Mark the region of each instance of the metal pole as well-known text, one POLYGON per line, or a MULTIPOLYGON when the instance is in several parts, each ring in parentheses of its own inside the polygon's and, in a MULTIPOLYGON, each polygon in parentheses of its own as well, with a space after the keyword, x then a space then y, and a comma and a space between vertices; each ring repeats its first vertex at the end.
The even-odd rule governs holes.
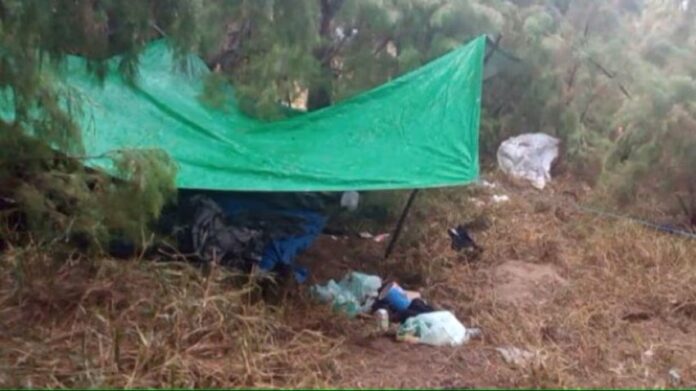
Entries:
POLYGON ((384 258, 386 260, 390 255, 400 235, 406 218, 414 201, 415 197, 419 190, 415 188, 411 193, 403 210, 395 228, 393 235, 387 247, 384 258))

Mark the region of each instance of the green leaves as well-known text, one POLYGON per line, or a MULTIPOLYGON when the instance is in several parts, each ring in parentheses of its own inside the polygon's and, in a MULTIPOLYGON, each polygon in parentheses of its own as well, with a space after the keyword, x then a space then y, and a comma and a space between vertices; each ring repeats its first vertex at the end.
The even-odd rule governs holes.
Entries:
POLYGON ((325 2, 318 0, 284 0, 286 1, 238 2, 225 9, 229 16, 225 22, 217 13, 211 12, 201 17, 219 23, 236 24, 234 57, 238 60, 222 69, 230 75, 240 100, 247 103, 244 110, 253 115, 274 118, 279 116, 278 104, 287 104, 308 90, 310 95, 327 94, 331 101, 339 100, 376 86, 417 67, 461 45, 493 25, 489 19, 497 17, 497 24, 502 18, 486 2, 439 0, 352 0, 325 2))
POLYGON ((523 32, 533 41, 539 41, 545 36, 554 33, 555 27, 555 22, 552 16, 548 14, 545 10, 541 9, 526 18, 523 25, 523 32))
POLYGON ((106 60, 117 53, 121 55, 118 69, 124 77, 135 83, 140 51, 148 41, 159 36, 168 36, 181 54, 191 49, 196 35, 194 6, 187 0, 150 0, 136 1, 114 0, 92 1, 57 0, 3 0, 0 4, 0 87, 3 92, 0 127, 0 195, 16 203, 18 209, 2 215, 3 223, 22 216, 32 240, 41 242, 66 241, 78 237, 92 245, 103 244, 113 235, 125 236, 141 241, 148 230, 148 225, 174 193, 174 167, 165 155, 150 151, 124 151, 112 157, 121 177, 117 179, 83 168, 82 131, 73 118, 79 117, 81 103, 69 89, 59 83, 54 75, 63 66, 68 55, 77 54, 89 58, 87 69, 99 79, 105 77, 108 69, 106 60), (53 147, 70 154, 65 156, 53 151, 53 147))

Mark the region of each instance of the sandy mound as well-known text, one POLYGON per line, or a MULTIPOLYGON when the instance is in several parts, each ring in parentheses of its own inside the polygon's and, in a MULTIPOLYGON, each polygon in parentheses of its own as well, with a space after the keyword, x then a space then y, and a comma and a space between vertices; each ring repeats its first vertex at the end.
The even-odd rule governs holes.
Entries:
POLYGON ((545 301, 549 299, 554 288, 567 285, 567 281, 560 276, 556 271, 553 266, 544 264, 537 264, 519 261, 508 261, 495 268, 493 275, 495 296, 499 302, 514 304, 537 304, 545 301))

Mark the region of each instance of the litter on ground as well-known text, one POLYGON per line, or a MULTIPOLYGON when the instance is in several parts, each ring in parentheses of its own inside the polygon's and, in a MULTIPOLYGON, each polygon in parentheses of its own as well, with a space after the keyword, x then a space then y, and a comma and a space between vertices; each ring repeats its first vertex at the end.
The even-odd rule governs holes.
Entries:
POLYGON ((480 335, 480 330, 475 328, 466 328, 450 311, 437 311, 422 314, 406 319, 400 326, 397 332, 397 340, 408 342, 414 342, 437 346, 458 346, 468 342, 470 338, 480 335))
POLYGON ((491 188, 496 188, 497 186, 495 183, 487 181, 488 180, 482 180, 481 182, 480 180, 480 185, 484 187, 491 188))
POLYGON ((497 153, 497 157, 499 168, 508 175, 514 178, 525 180, 529 182, 536 188, 542 190, 551 179, 550 171, 552 163, 558 158, 560 140, 543 133, 529 133, 510 138, 501 143, 497 153))
POLYGON ((310 290, 319 301, 332 305, 333 310, 341 312, 352 318, 361 313, 371 313, 375 318, 379 332, 388 332, 391 321, 399 325, 396 334, 397 341, 420 343, 436 346, 456 346, 464 344, 471 338, 479 335, 481 330, 474 328, 466 328, 450 311, 438 310, 426 302, 417 291, 404 290, 397 282, 382 283, 381 277, 357 272, 350 272, 338 283, 331 279, 325 286, 315 285, 310 290))
POLYGON ((506 202, 510 200, 510 197, 507 195, 493 195, 492 197, 492 201, 497 204, 497 203, 501 203, 506 202))
POLYGON ((681 376, 678 371, 674 368, 671 368, 668 372, 670 379, 671 383, 675 385, 680 383, 681 381, 681 376))
POLYGON ((509 346, 507 347, 500 347, 496 349, 502 356, 505 361, 509 364, 520 366, 525 366, 529 364, 536 356, 535 354, 529 351, 521 349, 516 347, 509 346))
POLYGON ((362 239, 370 239, 378 243, 382 242, 391 235, 389 233, 385 233, 374 235, 372 233, 368 232, 364 231, 366 232, 362 232, 358 233, 358 236, 362 239))
POLYGON ((382 281, 380 277, 356 272, 350 272, 338 283, 331 279, 325 286, 317 285, 312 286, 311 291, 314 296, 323 303, 330 303, 335 311, 339 311, 344 313, 350 317, 354 317, 360 313, 365 313, 370 311, 377 297, 382 281))
POLYGON ((485 206, 485 202, 477 198, 471 197, 470 196, 469 201, 472 202, 476 207, 480 208, 484 206, 485 206))
POLYGON ((470 235, 465 225, 460 225, 454 228, 450 228, 448 231, 451 241, 451 248, 456 251, 460 251, 466 249, 478 251, 482 251, 483 250, 474 240, 470 235))

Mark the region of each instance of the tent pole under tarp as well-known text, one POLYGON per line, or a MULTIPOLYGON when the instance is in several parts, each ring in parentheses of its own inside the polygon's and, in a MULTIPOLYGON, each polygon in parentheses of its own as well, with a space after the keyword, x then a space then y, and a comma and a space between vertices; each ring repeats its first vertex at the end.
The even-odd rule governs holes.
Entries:
POLYGON ((406 219, 417 193, 418 193, 418 189, 414 189, 411 193, 403 210, 400 216, 391 239, 387 247, 384 258, 385 260, 388 259, 399 237, 406 219))

